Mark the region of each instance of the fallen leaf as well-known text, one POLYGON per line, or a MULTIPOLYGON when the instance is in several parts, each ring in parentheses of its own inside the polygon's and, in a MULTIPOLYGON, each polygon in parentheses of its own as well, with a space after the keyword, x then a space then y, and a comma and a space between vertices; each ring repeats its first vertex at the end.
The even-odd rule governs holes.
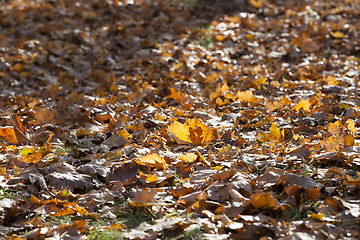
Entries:
POLYGON ((214 137, 211 130, 197 118, 193 118, 195 119, 187 119, 185 123, 183 124, 180 123, 176 121, 168 127, 168 132, 171 137, 175 139, 175 141, 179 144, 191 144, 198 145, 212 141, 214 137))
POLYGON ((166 169, 166 161, 156 153, 152 153, 154 154, 150 154, 143 157, 141 157, 135 160, 137 164, 141 165, 145 165, 151 168, 155 168, 159 170, 163 170, 166 169))

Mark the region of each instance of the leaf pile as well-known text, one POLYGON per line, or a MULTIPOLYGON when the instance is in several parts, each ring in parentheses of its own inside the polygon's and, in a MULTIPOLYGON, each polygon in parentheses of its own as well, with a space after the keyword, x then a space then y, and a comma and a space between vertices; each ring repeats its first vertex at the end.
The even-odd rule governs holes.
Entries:
POLYGON ((66 239, 86 239, 98 231, 118 231, 124 239, 188 238, 215 239, 360 239, 360 153, 358 129, 360 112, 359 88, 360 36, 360 1, 284 1, 252 0, 220 1, 123 0, 45 1, 20 0, 0 2, 0 135, 1 149, 0 234, 7 239, 66 239))

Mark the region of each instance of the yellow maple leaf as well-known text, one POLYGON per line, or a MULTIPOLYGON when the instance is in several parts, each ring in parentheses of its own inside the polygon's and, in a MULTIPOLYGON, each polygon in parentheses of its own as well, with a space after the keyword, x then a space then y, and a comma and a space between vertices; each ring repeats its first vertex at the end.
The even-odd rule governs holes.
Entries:
POLYGON ((8 142, 10 144, 18 144, 19 142, 17 138, 16 133, 13 126, 9 126, 5 127, 0 127, 0 140, 8 142))
POLYGON ((189 138, 189 129, 183 124, 177 121, 176 121, 168 127, 168 131, 170 136, 171 137, 179 144, 190 144, 191 142, 189 138))
POLYGON ((308 111, 310 108, 311 104, 309 100, 308 99, 306 100, 302 100, 295 106, 294 106, 292 110, 299 111, 301 109, 305 110, 303 111, 308 111))
POLYGON ((341 125, 342 127, 341 121, 337 121, 333 123, 330 122, 327 129, 332 135, 337 136, 341 134, 341 125))
POLYGON ((336 32, 330 31, 330 35, 334 38, 343 38, 344 37, 344 33, 340 31, 334 31, 336 32))
POLYGON ((185 123, 186 127, 190 130, 189 131, 189 137, 192 143, 196 145, 209 142, 213 140, 214 138, 213 134, 212 136, 212 131, 203 123, 198 119, 196 118, 192 119, 187 119, 187 121, 185 123), (193 131, 194 135, 191 135, 191 132, 193 131), (189 129, 193 129, 194 130, 191 130, 189 129))
POLYGON ((126 129, 123 128, 123 129, 119 131, 118 136, 122 136, 126 139, 128 139, 130 135, 126 130, 126 129))
POLYGON ((283 137, 280 130, 275 123, 272 123, 272 124, 269 130, 270 130, 270 133, 266 133, 260 132, 258 134, 258 138, 257 136, 258 141, 263 142, 272 141, 276 142, 280 142, 283 138, 283 137))
POLYGON ((143 157, 138 158, 135 160, 137 164, 141 165, 145 165, 151 167, 153 167, 159 170, 167 169, 166 168, 166 161, 161 157, 157 154, 156 153, 152 153, 152 154, 147 155, 143 157))
POLYGON ((183 124, 180 123, 176 121, 168 127, 168 132, 170 137, 171 137, 179 144, 192 144, 197 145, 205 143, 212 141, 214 137, 211 130, 203 123, 198 119, 194 118, 195 119, 187 119, 185 123, 183 124))
POLYGON ((176 90, 174 88, 170 88, 170 95, 169 95, 165 98, 171 98, 176 100, 180 103, 182 103, 183 100, 180 89, 177 93, 176 90))
POLYGON ((270 130, 269 136, 269 140, 280 140, 282 135, 281 134, 279 129, 275 123, 272 123, 272 125, 269 130, 270 130))
POLYGON ((256 98, 253 94, 252 90, 248 90, 246 91, 238 91, 236 95, 236 99, 239 101, 244 102, 250 102, 256 99, 256 98))
POLYGON ((352 119, 348 119, 346 122, 346 125, 347 129, 351 131, 351 133, 354 133, 352 134, 356 133, 357 129, 356 131, 355 123, 352 119))
POLYGON ((327 76, 325 79, 325 83, 326 81, 327 85, 338 85, 339 83, 335 78, 334 76, 329 76, 331 75, 327 76))
POLYGON ((156 182, 157 180, 157 175, 155 174, 151 175, 153 174, 144 174, 144 173, 140 171, 139 174, 140 181, 142 179, 146 182, 144 183, 149 183, 156 182))
POLYGON ((179 159, 181 162, 181 164, 187 164, 195 162, 198 157, 197 154, 193 153, 187 153, 189 154, 185 154, 179 157, 179 159))

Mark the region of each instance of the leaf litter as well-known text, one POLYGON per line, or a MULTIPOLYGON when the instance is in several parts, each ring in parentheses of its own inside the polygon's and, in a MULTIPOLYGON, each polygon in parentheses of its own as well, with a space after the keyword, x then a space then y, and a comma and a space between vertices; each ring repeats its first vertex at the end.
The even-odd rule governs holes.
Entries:
POLYGON ((358 129, 360 112, 359 95, 359 1, 269 1, 265 0, 205 1, 140 0, 132 1, 39 1, 26 0, 1 2, 0 21, 0 144, 0 235, 7 239, 86 239, 118 232, 126 239, 356 239, 360 237, 359 220, 360 157, 358 129))

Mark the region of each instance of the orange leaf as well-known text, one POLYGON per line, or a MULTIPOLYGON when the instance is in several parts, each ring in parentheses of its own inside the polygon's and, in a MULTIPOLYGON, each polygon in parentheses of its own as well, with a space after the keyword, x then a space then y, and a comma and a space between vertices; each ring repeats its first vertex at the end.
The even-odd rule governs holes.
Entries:
POLYGON ((88 212, 87 211, 84 207, 76 206, 75 207, 76 212, 83 216, 86 215, 84 216, 88 215, 88 212))
POLYGON ((23 124, 21 122, 21 117, 19 116, 17 116, 15 120, 17 128, 18 128, 20 132, 24 134, 25 132, 25 130, 23 124))
POLYGON ((159 170, 167 169, 166 168, 166 163, 164 159, 157 154, 155 153, 153 153, 140 158, 138 158, 135 160, 137 164, 141 165, 145 165, 151 167, 153 167, 159 170))
POLYGON ((249 4, 250 4, 254 7, 257 8, 261 8, 263 3, 262 4, 262 0, 248 0, 249 4))
POLYGON ((71 215, 77 212, 72 209, 73 208, 68 207, 67 208, 58 210, 52 214, 51 215, 56 217, 57 216, 62 216, 71 215))
POLYGON ((205 210, 208 209, 208 206, 205 199, 200 199, 200 200, 194 203, 191 207, 193 209, 197 212, 200 213, 205 210))
POLYGON ((331 30, 330 35, 334 38, 343 38, 344 37, 344 33, 339 31, 333 32, 331 30))
POLYGON ((212 131, 204 124, 198 119, 187 119, 187 121, 185 123, 186 126, 189 131, 189 135, 190 135, 190 128, 194 129, 192 130, 194 131, 192 136, 190 136, 189 137, 193 144, 197 145, 198 144, 206 143, 212 141, 214 138, 213 134, 212 136, 212 131))
POLYGON ((217 41, 221 41, 220 42, 224 41, 225 37, 222 35, 216 35, 216 37, 217 41))
POLYGON ((22 64, 16 63, 14 67, 12 68, 16 71, 22 71, 24 69, 22 64))
POLYGON ((180 103, 184 102, 183 101, 180 89, 177 93, 176 90, 174 88, 170 88, 170 93, 172 93, 165 98, 171 98, 176 100, 180 103))
POLYGON ((5 127, 0 127, 0 140, 4 141, 10 144, 18 144, 19 142, 16 135, 14 128, 15 127, 9 126, 5 127))
POLYGON ((31 195, 30 201, 31 203, 41 205, 43 202, 35 197, 34 195, 31 195))
POLYGON ((190 127, 189 130, 190 137, 189 135, 191 142, 195 145, 200 145, 203 141, 202 135, 203 131, 200 127, 196 127, 194 128, 190 127))

